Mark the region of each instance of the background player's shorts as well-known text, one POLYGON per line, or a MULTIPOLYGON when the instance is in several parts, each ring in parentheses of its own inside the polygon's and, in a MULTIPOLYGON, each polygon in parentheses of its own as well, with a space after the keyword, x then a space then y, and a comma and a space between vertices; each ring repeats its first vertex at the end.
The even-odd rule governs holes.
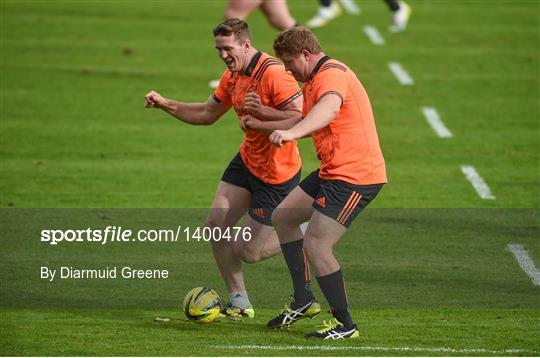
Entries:
POLYGON ((302 190, 315 199, 313 206, 316 210, 333 219, 345 227, 348 228, 352 222, 365 207, 374 199, 381 189, 384 184, 362 185, 356 185, 340 180, 327 180, 319 178, 319 170, 316 170, 304 179, 299 185, 302 190))
POLYGON ((301 175, 300 171, 292 178, 280 184, 272 184, 266 183, 255 176, 251 173, 244 163, 238 152, 225 170, 221 179, 223 181, 246 189, 252 193, 252 195, 249 212, 250 217, 256 221, 265 225, 272 226, 271 220, 272 212, 294 188, 298 185, 301 175))

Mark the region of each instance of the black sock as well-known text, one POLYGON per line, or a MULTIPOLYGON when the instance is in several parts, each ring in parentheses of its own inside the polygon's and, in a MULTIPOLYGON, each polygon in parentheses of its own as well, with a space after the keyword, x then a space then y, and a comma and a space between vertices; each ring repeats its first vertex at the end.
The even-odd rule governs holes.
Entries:
POLYGON ((294 299, 296 304, 304 304, 310 301, 314 298, 311 288, 311 279, 309 271, 309 267, 303 251, 303 239, 301 239, 296 241, 287 243, 281 245, 282 252, 291 275, 294 291, 294 299))
POLYGON ((324 7, 330 7, 331 5, 332 0, 320 0, 320 4, 324 7))
POLYGON ((317 280, 320 287, 331 308, 333 316, 347 328, 351 328, 354 324, 349 311, 343 275, 341 269, 331 274, 325 276, 317 277, 317 280))
POLYGON ((391 11, 394 12, 398 11, 400 8, 399 4, 397 0, 385 0, 387 3, 391 11))

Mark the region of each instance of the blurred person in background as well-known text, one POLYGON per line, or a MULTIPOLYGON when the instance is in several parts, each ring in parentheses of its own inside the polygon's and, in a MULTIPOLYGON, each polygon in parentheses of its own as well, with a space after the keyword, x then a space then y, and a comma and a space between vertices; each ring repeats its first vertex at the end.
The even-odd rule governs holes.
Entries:
MULTIPOLYGON (((410 6, 403 1, 397 0, 384 0, 387 4, 391 12, 391 24, 389 28, 389 32, 403 32, 406 28, 412 11, 410 6)), ((327 23, 341 15, 342 11, 340 6, 336 1, 328 0, 319 0, 320 5, 317 14, 306 23, 307 27, 312 28, 318 28, 327 24, 327 23)))
POLYGON ((280 31, 296 26, 297 24, 296 20, 292 17, 288 8, 287 0, 229 0, 224 15, 225 19, 234 18, 238 18, 244 20, 254 11, 258 8, 260 8, 270 25, 280 31))

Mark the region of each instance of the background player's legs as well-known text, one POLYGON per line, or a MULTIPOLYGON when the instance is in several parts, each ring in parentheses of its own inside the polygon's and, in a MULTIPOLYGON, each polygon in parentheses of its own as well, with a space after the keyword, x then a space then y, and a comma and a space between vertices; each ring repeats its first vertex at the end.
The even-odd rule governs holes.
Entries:
POLYGON ((400 6, 399 7, 399 2, 396 0, 385 0, 390 9, 390 11, 394 12, 399 10, 400 6))
MULTIPOLYGON (((209 227, 219 227, 223 230, 230 226, 234 226, 247 211, 251 200, 251 194, 247 189, 225 182, 221 181, 216 192, 212 207, 206 221, 205 225, 209 227)), ((218 242, 211 240, 212 249, 217 265, 230 293, 233 293, 245 291, 242 269, 242 262, 236 255, 234 251, 234 246, 229 242, 224 240, 218 242)))
POLYGON ((272 26, 278 30, 285 30, 293 27, 297 25, 297 23, 290 13, 286 0, 264 0, 261 5, 261 9, 265 15, 267 19, 272 26))
POLYGON ((353 322, 349 311, 343 276, 339 263, 333 254, 333 248, 345 232, 346 228, 341 225, 336 221, 315 210, 310 220, 304 240, 304 249, 310 265, 314 269, 318 283, 331 308, 333 316, 347 328, 353 327, 353 322))
POLYGON ((257 9, 261 4, 264 0, 229 0, 224 15, 225 19, 238 18, 244 20, 248 17, 250 13, 257 9))
POLYGON ((247 263, 254 263, 272 257, 281 251, 276 231, 272 226, 265 225, 256 221, 248 215, 246 215, 242 226, 251 228, 251 241, 245 241, 240 238, 239 241, 235 242, 235 251, 237 256, 243 261, 247 263))
POLYGON ((324 26, 324 25, 341 14, 341 9, 339 5, 336 1, 328 0, 319 0, 320 5, 317 14, 312 18, 306 22, 306 26, 310 28, 316 28, 324 26))
POLYGON ((400 32, 405 31, 408 23, 411 12, 410 6, 403 1, 397 0, 384 0, 387 4, 392 14, 391 17, 391 25, 389 30, 392 32, 400 32))

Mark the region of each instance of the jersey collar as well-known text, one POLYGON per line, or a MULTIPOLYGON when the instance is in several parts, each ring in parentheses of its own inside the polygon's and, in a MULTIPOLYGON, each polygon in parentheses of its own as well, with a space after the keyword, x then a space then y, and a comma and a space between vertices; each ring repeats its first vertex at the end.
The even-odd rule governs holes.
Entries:
POLYGON ((244 75, 250 77, 257 64, 259 60, 262 55, 262 51, 258 51, 253 57, 250 62, 248 66, 244 72, 244 75))
POLYGON ((320 59, 311 73, 308 81, 311 81, 316 74, 319 70, 322 65, 327 61, 331 59, 332 58, 328 56, 324 56, 324 57, 320 59))

